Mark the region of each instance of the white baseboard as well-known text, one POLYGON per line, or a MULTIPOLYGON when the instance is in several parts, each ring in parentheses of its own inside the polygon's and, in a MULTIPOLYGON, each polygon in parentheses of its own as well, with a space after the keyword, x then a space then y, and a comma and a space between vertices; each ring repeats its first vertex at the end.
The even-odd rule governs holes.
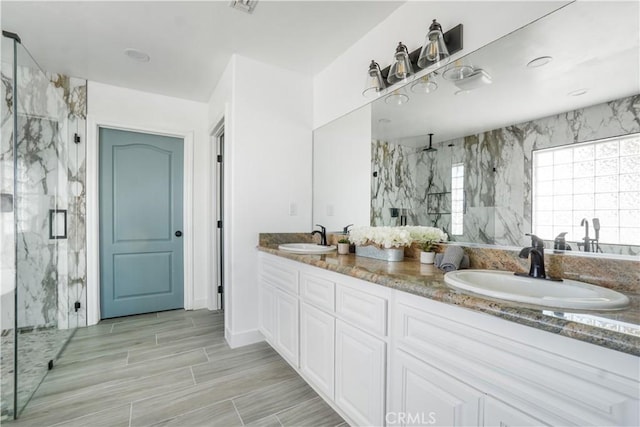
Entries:
POLYGON ((228 344, 232 348, 236 348, 245 346, 251 344, 264 341, 265 339, 261 332, 258 329, 234 333, 227 328, 225 328, 225 338, 228 344))

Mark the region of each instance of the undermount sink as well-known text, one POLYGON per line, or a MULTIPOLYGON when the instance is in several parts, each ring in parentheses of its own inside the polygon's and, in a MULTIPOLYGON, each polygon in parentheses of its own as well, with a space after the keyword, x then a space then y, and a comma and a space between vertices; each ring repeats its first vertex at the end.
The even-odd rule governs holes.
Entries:
POLYGON ((444 277, 446 283, 454 288, 494 298, 555 308, 593 310, 612 310, 624 308, 629 305, 628 297, 616 291, 578 281, 566 279, 562 281, 554 281, 514 275, 513 272, 482 270, 459 270, 446 273, 444 277))
POLYGON ((303 243, 289 243, 285 244, 280 244, 278 248, 283 251, 300 254, 320 254, 329 253, 336 250, 336 246, 322 246, 317 244, 303 243))

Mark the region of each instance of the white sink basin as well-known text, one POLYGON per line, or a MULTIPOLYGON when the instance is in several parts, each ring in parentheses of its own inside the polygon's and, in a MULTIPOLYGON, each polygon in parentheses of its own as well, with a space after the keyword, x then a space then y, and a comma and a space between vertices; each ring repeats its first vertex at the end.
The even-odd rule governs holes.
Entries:
POLYGON ((592 310, 613 310, 623 308, 629 305, 629 299, 621 293, 605 288, 577 281, 565 279, 561 282, 518 276, 511 272, 484 270, 459 270, 446 273, 444 277, 446 283, 455 288, 494 298, 556 308, 592 310))
POLYGON ((317 244, 301 243, 290 243, 286 244, 280 244, 278 248, 283 251, 300 254, 321 254, 333 252, 336 248, 336 246, 322 246, 317 244))

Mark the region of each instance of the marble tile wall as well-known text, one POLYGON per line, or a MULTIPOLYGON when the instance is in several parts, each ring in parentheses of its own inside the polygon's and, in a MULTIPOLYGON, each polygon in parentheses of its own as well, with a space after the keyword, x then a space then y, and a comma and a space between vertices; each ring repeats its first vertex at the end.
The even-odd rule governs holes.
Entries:
MULTIPOLYGON (((437 152, 423 152, 418 149, 395 145, 382 141, 372 141, 372 170, 378 171, 384 185, 379 184, 373 177, 371 216, 373 225, 397 225, 387 214, 389 207, 408 207, 408 224, 430 225, 440 227, 450 233, 450 207, 451 164, 463 163, 465 171, 465 210, 463 235, 450 237, 454 241, 495 244, 509 246, 517 246, 529 244, 525 234, 531 231, 532 214, 531 197, 532 186, 531 175, 533 150, 640 132, 640 94, 625 98, 565 113, 436 144, 437 152), (393 179, 407 187, 393 186, 393 179)), ((617 245, 601 245, 606 253, 640 255, 640 247, 617 245)))
MULTIPOLYGON (((86 302, 85 178, 86 81, 57 74, 45 74, 33 67, 18 66, 17 82, 18 102, 14 103, 12 92, 14 80, 10 67, 3 67, 1 76, 3 97, 0 150, 1 193, 13 196, 13 114, 17 110, 18 128, 18 142, 15 211, 18 216, 17 252, 18 284, 18 326, 23 328, 56 326, 60 328, 71 328, 87 324, 83 309, 76 313, 73 307, 74 301, 80 301, 84 309, 86 302), (67 239, 49 239, 49 213, 49 209, 67 209, 67 239), (74 133, 79 133, 81 144, 74 143, 74 133)), ((14 286, 15 265, 13 227, 14 211, 0 212, 2 247, 2 272, 3 294, 10 294, 14 286)), ((9 319, 2 316, 2 329, 13 327, 9 319)))

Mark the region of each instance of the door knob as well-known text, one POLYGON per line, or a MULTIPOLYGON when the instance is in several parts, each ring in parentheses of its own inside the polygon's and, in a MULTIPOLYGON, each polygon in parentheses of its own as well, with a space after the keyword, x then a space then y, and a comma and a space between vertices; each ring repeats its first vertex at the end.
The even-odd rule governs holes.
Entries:
POLYGON ((182 236, 182 232, 178 230, 178 231, 175 232, 175 236, 177 237, 181 237, 182 236))

